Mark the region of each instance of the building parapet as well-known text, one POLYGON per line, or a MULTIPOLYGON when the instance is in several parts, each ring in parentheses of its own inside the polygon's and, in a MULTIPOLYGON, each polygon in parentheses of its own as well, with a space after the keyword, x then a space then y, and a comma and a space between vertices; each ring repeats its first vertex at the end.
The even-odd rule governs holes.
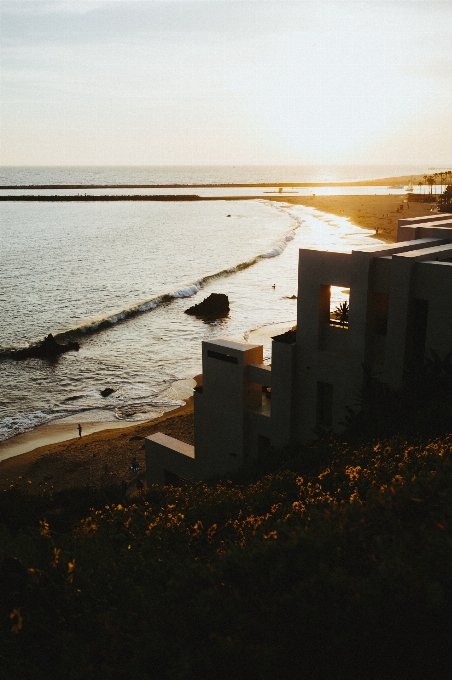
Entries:
POLYGON ((157 433, 145 438, 146 477, 148 485, 155 483, 162 484, 169 484, 169 476, 178 477, 184 480, 192 480, 197 479, 194 447, 162 433, 157 433))
POLYGON ((263 364, 248 364, 246 368, 247 368, 247 379, 251 382, 257 383, 263 386, 271 387, 271 378, 272 374, 271 367, 263 364))

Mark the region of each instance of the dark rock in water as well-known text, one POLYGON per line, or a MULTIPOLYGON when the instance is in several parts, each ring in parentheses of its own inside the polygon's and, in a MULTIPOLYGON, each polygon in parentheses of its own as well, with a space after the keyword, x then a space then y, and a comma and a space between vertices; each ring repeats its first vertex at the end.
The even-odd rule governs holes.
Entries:
POLYGON ((12 358, 18 360, 30 358, 54 358, 65 352, 72 351, 78 351, 80 347, 79 343, 71 341, 65 344, 59 344, 55 339, 51 333, 40 343, 23 349, 17 350, 12 353, 12 358))
POLYGON ((105 388, 99 392, 104 397, 106 397, 110 395, 116 391, 115 389, 111 388, 105 388))
POLYGON ((230 310, 228 296, 224 294, 211 293, 208 297, 198 304, 191 307, 184 312, 187 314, 214 319, 217 318, 222 318, 228 315, 230 310))

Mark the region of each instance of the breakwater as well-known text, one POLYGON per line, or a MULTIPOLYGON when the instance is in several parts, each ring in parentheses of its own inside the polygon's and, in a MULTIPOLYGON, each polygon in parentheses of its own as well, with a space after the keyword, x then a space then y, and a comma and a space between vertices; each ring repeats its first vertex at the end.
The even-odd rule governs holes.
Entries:
POLYGON ((0 201, 43 201, 47 202, 76 201, 190 201, 209 200, 209 198, 202 198, 197 195, 185 195, 180 195, 56 195, 52 196, 44 195, 34 195, 30 196, 22 195, 16 196, 10 195, 4 196, 0 196, 0 201))
MULTIPOLYGON (((82 201, 87 202, 110 201, 215 201, 238 201, 245 200, 262 199, 262 196, 206 196, 177 194, 175 195, 74 195, 58 195, 50 196, 46 195, 20 196, 0 196, 0 201, 23 202, 34 202, 38 201, 43 202, 78 202, 82 201)), ((284 200, 283 195, 275 195, 271 200, 284 200)))

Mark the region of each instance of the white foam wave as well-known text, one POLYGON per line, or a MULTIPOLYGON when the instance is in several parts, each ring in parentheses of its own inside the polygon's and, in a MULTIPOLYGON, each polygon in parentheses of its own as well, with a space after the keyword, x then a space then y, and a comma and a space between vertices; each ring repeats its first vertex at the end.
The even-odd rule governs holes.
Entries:
POLYGON ((40 410, 27 414, 21 414, 11 417, 5 417, 0 423, 0 441, 5 441, 17 435, 25 433, 30 431, 41 425, 46 424, 54 420, 57 420, 73 413, 80 413, 88 409, 72 409, 68 406, 57 411, 45 410, 40 410))
POLYGON ((126 317, 126 313, 125 312, 114 315, 106 320, 108 321, 107 322, 113 325, 114 324, 121 320, 122 320, 126 317))
POLYGON ((285 249, 287 245, 287 242, 288 241, 284 240, 274 245, 272 249, 266 253, 261 255, 261 258, 270 258, 278 256, 282 254, 282 253, 285 249))
POLYGON ((175 298, 181 298, 190 297, 195 294, 201 289, 202 282, 201 280, 193 284, 171 294, 171 296, 175 298))
POLYGON ((287 243, 295 239, 295 231, 305 223, 305 220, 298 215, 293 213, 284 206, 279 204, 274 204, 271 200, 269 203, 273 208, 279 212, 287 214, 293 221, 295 225, 288 234, 286 234, 284 238, 273 246, 268 252, 261 255, 259 259, 265 259, 279 256, 283 253, 287 245, 287 243))
MULTIPOLYGON (((289 211, 284 206, 276 205, 270 200, 269 204, 276 210, 289 216, 295 224, 288 233, 267 252, 256 257, 203 278, 176 291, 164 294, 140 304, 94 321, 89 322, 81 326, 54 333, 55 339, 59 341, 79 335, 88 335, 96 332, 139 314, 155 309, 164 302, 176 299, 188 298, 198 293, 204 285, 211 280, 219 278, 226 275, 233 274, 254 264, 260 260, 275 257, 281 255, 288 243, 295 238, 295 231, 306 221, 299 216, 289 211)), ((0 357, 8 357, 16 348, 1 348, 0 357)))
POLYGON ((137 311, 141 312, 145 312, 155 308, 161 303, 162 299, 163 298, 157 298, 156 300, 150 301, 141 305, 137 308, 137 311))

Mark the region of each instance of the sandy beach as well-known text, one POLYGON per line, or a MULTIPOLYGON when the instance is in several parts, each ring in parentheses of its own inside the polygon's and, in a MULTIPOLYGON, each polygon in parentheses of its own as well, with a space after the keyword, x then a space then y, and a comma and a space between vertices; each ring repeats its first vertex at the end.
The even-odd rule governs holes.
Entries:
POLYGON ((397 230, 398 220, 404 218, 410 218, 427 215, 431 212, 431 203, 406 202, 406 197, 397 195, 376 195, 366 196, 330 195, 324 196, 271 198, 274 200, 281 200, 288 203, 305 205, 326 213, 349 218, 352 223, 363 228, 376 230, 375 236, 388 242, 394 242, 397 237, 397 230))
MULTIPOLYGON (((186 405, 169 412, 156 419, 124 427, 122 423, 83 423, 82 438, 77 437, 76 424, 52 423, 0 444, 0 454, 10 456, 0 462, 0 489, 4 489, 13 484, 40 492, 43 487, 56 490, 89 484, 95 486, 124 481, 128 484, 133 484, 137 476, 128 469, 134 456, 144 471, 144 437, 159 431, 193 445, 193 399, 188 398, 186 405)), ((301 204, 328 213, 349 218, 351 222, 361 227, 376 230, 378 238, 389 242, 396 241, 397 219, 429 214, 431 206, 427 203, 407 203, 399 196, 334 196, 293 197, 277 197, 273 199, 295 204, 301 204)))
POLYGON ((39 493, 44 489, 59 491, 63 489, 89 485, 96 487, 104 485, 125 482, 129 486, 142 476, 145 468, 144 437, 159 431, 190 444, 194 444, 193 409, 193 399, 189 398, 185 406, 176 409, 152 421, 148 421, 126 427, 111 427, 111 423, 107 424, 108 429, 104 429, 66 441, 39 446, 40 427, 28 435, 36 437, 35 443, 40 447, 22 454, 10 457, 0 462, 0 491, 12 485, 39 493), (128 469, 135 456, 142 473, 134 473, 128 469))

